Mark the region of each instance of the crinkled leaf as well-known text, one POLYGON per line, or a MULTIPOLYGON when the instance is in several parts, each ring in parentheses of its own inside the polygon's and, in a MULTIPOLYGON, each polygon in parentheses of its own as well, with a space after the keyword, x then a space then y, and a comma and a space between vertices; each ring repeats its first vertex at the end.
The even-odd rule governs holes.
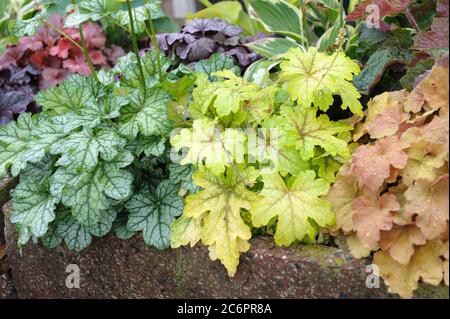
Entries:
POLYGON ((335 217, 331 209, 331 205, 325 200, 320 198, 321 195, 325 195, 329 189, 329 184, 323 179, 316 179, 316 174, 312 171, 306 171, 301 173, 286 184, 282 178, 277 174, 263 175, 264 187, 257 201, 253 203, 251 212, 253 225, 257 227, 267 225, 272 218, 277 217, 278 219, 275 235, 275 242, 279 245, 288 246, 297 240, 304 240, 305 237, 311 240, 317 235, 317 231, 316 224, 322 227, 335 223, 335 217))
POLYGON ((353 75, 357 75, 360 71, 359 66, 347 57, 341 52, 337 52, 331 55, 317 51, 317 48, 311 47, 305 52, 298 48, 290 49, 284 56, 285 60, 280 65, 281 69, 280 80, 284 82, 287 87, 290 97, 300 105, 304 107, 308 107, 312 104, 325 112, 333 102, 333 95, 340 95, 342 100, 342 109, 349 109, 355 114, 362 115, 362 106, 359 101, 360 95, 351 82, 353 75))
POLYGON ((126 209, 130 212, 128 219, 127 228, 133 231, 141 231, 146 244, 151 245, 159 249, 164 249, 170 247, 170 226, 177 216, 181 215, 183 208, 183 201, 177 194, 178 189, 177 185, 168 180, 160 183, 154 193, 143 191, 133 196, 126 205, 126 209))

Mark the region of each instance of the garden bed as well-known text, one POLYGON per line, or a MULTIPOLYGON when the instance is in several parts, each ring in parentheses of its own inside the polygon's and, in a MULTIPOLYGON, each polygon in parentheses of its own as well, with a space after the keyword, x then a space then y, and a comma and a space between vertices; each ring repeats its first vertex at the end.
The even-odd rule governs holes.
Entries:
MULTIPOLYGON (((313 246, 299 245, 286 249, 275 246, 270 237, 259 237, 252 239, 250 251, 243 256, 236 276, 231 279, 218 261, 210 263, 206 247, 199 246, 162 251, 146 246, 140 236, 124 241, 109 235, 96 241, 81 253, 74 253, 61 246, 53 250, 46 249, 39 245, 28 243, 20 254, 17 245, 17 238, 12 225, 6 222, 7 249, 16 289, 20 298, 396 298, 397 296, 388 293, 382 282, 379 289, 370 289, 366 287, 366 266, 370 261, 363 259, 359 260, 354 258, 348 253, 337 248, 317 245, 313 246), (66 266, 75 263, 80 269, 80 289, 66 287, 66 266)), ((416 293, 417 298, 448 298, 448 288, 444 286, 436 287, 423 285, 416 293)), ((10 207, 8 204, 3 208, 8 217, 10 207)))

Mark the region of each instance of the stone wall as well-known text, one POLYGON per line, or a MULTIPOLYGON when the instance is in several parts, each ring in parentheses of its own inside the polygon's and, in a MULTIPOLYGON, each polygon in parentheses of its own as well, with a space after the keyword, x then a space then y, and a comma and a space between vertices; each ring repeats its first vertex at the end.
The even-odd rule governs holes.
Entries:
MULTIPOLYGON (((397 296, 389 295, 384 286, 378 289, 368 289, 365 284, 366 279, 365 268, 369 261, 353 259, 348 253, 334 247, 298 245, 288 249, 277 247, 273 244, 273 238, 259 237, 252 239, 250 251, 242 256, 236 276, 230 279, 224 268, 218 261, 211 263, 206 247, 183 248, 174 250, 160 251, 145 245, 139 235, 126 241, 109 236, 95 240, 92 245, 80 253, 74 253, 61 246, 49 251, 39 245, 27 244, 20 255, 16 242, 16 235, 11 224, 6 222, 7 251, 18 296, 22 298, 392 298, 397 296), (66 267, 72 263, 80 268, 80 289, 66 287, 66 267)), ((448 287, 426 287, 421 288, 420 297, 448 297, 448 287)), ((5 213, 9 214, 9 205, 5 205, 5 213)))

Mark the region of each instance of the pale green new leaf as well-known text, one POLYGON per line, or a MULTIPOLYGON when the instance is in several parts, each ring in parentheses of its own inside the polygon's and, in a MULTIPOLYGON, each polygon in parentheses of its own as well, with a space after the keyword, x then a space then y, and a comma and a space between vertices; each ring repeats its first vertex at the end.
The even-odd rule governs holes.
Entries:
POLYGON ((127 227, 130 231, 142 231, 143 237, 146 244, 151 245, 159 249, 164 249, 170 247, 170 226, 176 217, 180 215, 183 209, 183 201, 177 194, 178 189, 177 185, 168 180, 160 183, 153 194, 145 190, 133 196, 126 205, 126 209, 130 212, 127 227))
POLYGON ((207 59, 201 60, 196 63, 194 67, 194 71, 203 73, 207 74, 210 81, 218 80, 216 76, 212 75, 215 72, 226 70, 231 70, 235 75, 239 75, 241 71, 240 70, 239 66, 236 65, 233 58, 229 57, 222 53, 214 53, 207 59))
POLYGON ((303 107, 309 107, 313 105, 326 112, 334 100, 332 95, 340 95, 342 102, 341 109, 349 109, 355 114, 362 116, 362 106, 358 99, 360 98, 360 94, 351 82, 354 76, 360 72, 359 66, 341 52, 337 52, 332 55, 320 52, 315 47, 310 47, 306 53, 297 48, 291 49, 285 54, 285 60, 281 64, 280 81, 284 82, 291 98, 303 107))
POLYGON ((277 174, 263 175, 264 187, 257 201, 253 203, 251 211, 253 226, 258 227, 267 225, 274 216, 278 218, 277 226, 275 234, 275 242, 279 245, 288 246, 297 240, 301 241, 306 238, 313 240, 317 233, 317 229, 314 223, 322 227, 335 223, 335 216, 331 208, 331 204, 319 197, 325 195, 329 189, 329 184, 323 179, 316 179, 314 171, 303 171, 296 177, 291 178, 287 185, 281 177, 277 174))

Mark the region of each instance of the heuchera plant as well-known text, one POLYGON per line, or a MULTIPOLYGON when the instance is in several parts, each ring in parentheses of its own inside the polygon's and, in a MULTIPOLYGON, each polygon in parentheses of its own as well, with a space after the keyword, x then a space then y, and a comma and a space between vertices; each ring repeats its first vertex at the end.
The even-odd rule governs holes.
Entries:
MULTIPOLYGON (((183 210, 183 199, 178 194, 181 188, 183 194, 196 191, 196 187, 192 185, 190 167, 181 167, 169 161, 167 140, 171 129, 168 107, 189 94, 193 75, 191 69, 181 66, 175 70, 164 55, 151 51, 142 56, 131 53, 119 59, 117 65, 110 71, 101 70, 88 77, 81 75, 72 75, 56 87, 40 91, 35 98, 44 111, 38 114, 22 113, 16 121, 0 127, 0 177, 9 174, 20 177, 20 182, 12 192, 13 204, 10 219, 16 225, 19 236, 18 242, 20 246, 31 240, 40 241, 47 247, 55 247, 63 242, 72 250, 80 251, 90 244, 93 236, 101 237, 113 229, 119 238, 129 238, 141 230, 145 243, 161 249, 170 247, 170 224, 183 210)), ((214 56, 212 61, 203 61, 203 67, 211 72, 223 70, 217 67, 229 65, 230 59, 223 56, 214 56)), ((132 42, 136 44, 135 32, 131 32, 132 42)))
POLYGON ((246 252, 250 246, 249 241, 254 227, 275 228, 275 242, 279 245, 288 246, 297 241, 312 242, 318 233, 318 228, 333 224, 334 218, 330 203, 320 197, 327 193, 337 169, 351 156, 347 142, 352 128, 350 121, 331 121, 324 113, 333 103, 333 95, 341 95, 343 109, 350 108, 355 114, 362 114, 362 107, 358 100, 359 94, 350 82, 354 74, 359 72, 359 67, 340 51, 330 56, 312 47, 306 53, 299 49, 292 49, 287 52, 280 66, 281 71, 272 75, 270 80, 263 86, 247 81, 228 70, 214 74, 215 82, 203 74, 199 74, 192 95, 193 99, 184 111, 190 119, 188 125, 170 139, 175 151, 185 151, 179 163, 196 166, 193 181, 202 190, 186 197, 183 215, 172 226, 171 244, 173 248, 188 244, 192 246, 200 241, 209 248, 211 260, 219 259, 226 267, 230 276, 235 274, 241 252, 246 252))
POLYGON ((334 234, 343 233, 351 253, 358 258, 367 256, 374 250, 374 264, 380 267, 380 273, 391 291, 397 293, 406 298, 412 297, 420 279, 428 284, 437 285, 444 281, 448 286, 449 278, 448 246, 449 196, 448 158, 449 150, 449 110, 448 55, 431 69, 433 70, 409 93, 405 90, 382 93, 369 101, 367 114, 355 131, 354 139, 362 144, 356 149, 349 164, 342 167, 330 192, 325 198, 331 202, 336 213, 336 224, 331 230, 334 234))
MULTIPOLYGON (((90 74, 89 66, 83 56, 79 31, 74 28, 64 28, 64 18, 59 15, 53 15, 48 18, 45 25, 40 28, 35 35, 29 36, 21 37, 17 45, 9 46, 6 51, 0 58, 0 70, 9 65, 15 65, 21 67, 31 64, 41 72, 42 76, 39 82, 39 88, 43 89, 54 86, 64 80, 69 74, 76 73, 86 75, 90 74), (68 36, 68 37, 61 36, 61 31, 68 36), (72 40, 68 39, 69 36, 72 40)), ((118 57, 124 55, 123 50, 119 47, 105 48, 106 38, 100 26, 93 23, 85 23, 82 28, 89 54, 95 67, 99 68, 104 67, 110 67, 114 65, 118 57)))
POLYGON ((228 56, 233 57, 239 66, 244 69, 261 57, 244 45, 252 41, 256 38, 254 37, 244 37, 240 35, 242 29, 237 26, 231 25, 224 21, 219 19, 194 19, 186 23, 181 29, 180 33, 161 34, 157 35, 158 47, 170 57, 174 58, 185 64, 190 65, 201 60, 209 58, 214 53, 224 53, 228 56))

